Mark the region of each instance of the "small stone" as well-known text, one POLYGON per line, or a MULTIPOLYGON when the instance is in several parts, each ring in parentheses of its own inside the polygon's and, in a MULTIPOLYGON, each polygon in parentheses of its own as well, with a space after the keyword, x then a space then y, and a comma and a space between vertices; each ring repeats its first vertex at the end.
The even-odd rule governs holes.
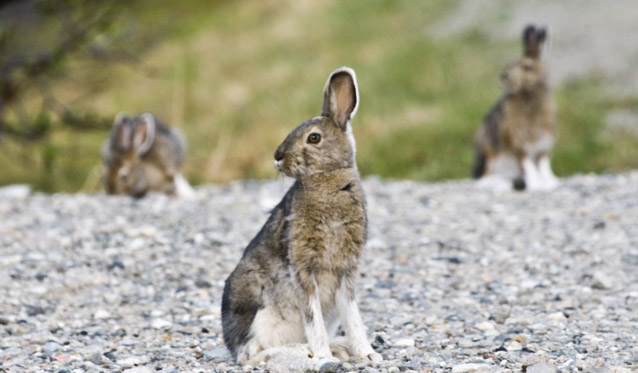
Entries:
POLYGON ((342 367, 343 371, 347 372, 352 371, 356 369, 354 365, 350 363, 346 362, 345 361, 342 365, 342 367))
POLYGON ((514 341, 510 341, 510 343, 506 344, 505 347, 507 350, 508 351, 520 351, 522 348, 523 347, 521 343, 517 341, 513 340, 514 341))
POLYGON ((219 359, 225 359, 229 357, 229 353, 227 348, 226 347, 218 346, 208 351, 204 351, 203 356, 202 355, 204 362, 208 362, 219 359))
POLYGON ((411 322, 411 319, 407 317, 403 316, 393 316, 389 320, 391 324, 397 326, 404 325, 411 322))
POLYGON ((127 373, 152 373, 155 371, 145 366, 138 366, 127 369, 126 369, 122 372, 127 373))
POLYGON ((342 363, 338 362, 327 362, 323 364, 322 364, 319 371, 321 373, 337 373, 340 368, 342 367, 342 363))
POLYGON ((121 366, 121 367, 128 368, 145 364, 148 360, 149 359, 145 356, 134 356, 119 360, 118 359, 117 364, 121 366))
POLYGON ((476 328, 484 332, 485 335, 490 336, 494 336, 499 335, 499 331, 495 328, 494 324, 488 321, 484 321, 477 324, 476 323, 476 328))
POLYGON ((96 365, 100 365, 102 363, 103 359, 102 354, 98 353, 100 352, 96 352, 92 354, 91 354, 88 360, 92 362, 92 363, 96 365))
POLYGON ((100 320, 107 319, 111 317, 110 313, 107 311, 103 309, 99 309, 95 312, 94 317, 95 319, 100 320))
POLYGON ((400 372, 400 368, 395 366, 391 366, 393 367, 388 368, 388 373, 398 373, 400 372))
POLYGON ((172 323, 166 320, 159 318, 155 319, 154 319, 151 324, 151 327, 155 329, 161 329, 168 328, 172 326, 172 323))
POLYGON ((35 316, 39 315, 44 314, 46 313, 46 309, 43 307, 39 306, 27 305, 26 308, 27 308, 26 311, 27 315, 32 317, 35 316))
POLYGON ((597 272, 595 273, 594 273, 590 287, 594 289, 603 290, 608 290, 614 287, 613 281, 610 277, 605 274, 601 272, 597 272))
POLYGON ((474 363, 468 363, 466 364, 455 365, 452 369, 452 373, 484 373, 492 371, 490 365, 486 364, 474 363))
POLYGON ((415 345, 415 340, 411 338, 403 338, 396 340, 393 345, 395 347, 414 347, 415 345))
POLYGON ((46 352, 53 352, 58 350, 62 347, 59 343, 51 341, 49 342, 48 342, 42 346, 42 350, 46 352))
POLYGON ((552 366, 547 364, 536 364, 534 365, 528 366, 526 370, 524 371, 527 373, 555 373, 556 369, 552 366))
POLYGON ((567 319, 564 314, 563 312, 557 312, 547 315, 548 319, 556 321, 564 321, 567 319))
POLYGON ((16 185, 11 185, 0 187, 0 198, 11 199, 25 199, 30 195, 31 191, 31 187, 26 184, 14 184, 16 185))

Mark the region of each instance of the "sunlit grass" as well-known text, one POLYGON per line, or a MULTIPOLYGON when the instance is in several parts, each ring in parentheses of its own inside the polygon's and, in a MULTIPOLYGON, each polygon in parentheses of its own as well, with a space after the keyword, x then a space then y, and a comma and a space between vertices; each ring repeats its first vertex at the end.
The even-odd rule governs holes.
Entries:
MULTIPOLYGON (((323 83, 333 68, 348 64, 357 71, 361 93, 361 108, 353 121, 359 168, 363 175, 377 174, 385 177, 435 181, 468 177, 472 158, 472 137, 485 114, 502 93, 497 79, 504 65, 519 54, 518 36, 513 34, 511 42, 496 44, 474 29, 459 36, 441 40, 429 37, 428 27, 452 8, 450 3, 405 1, 294 1, 287 4, 270 0, 255 2, 180 2, 158 1, 144 11, 140 27, 168 29, 166 38, 149 50, 139 51, 142 64, 107 66, 97 69, 84 63, 73 63, 72 74, 54 87, 59 99, 79 110, 89 110, 113 117, 122 110, 133 114, 148 111, 186 132, 190 150, 186 168, 187 177, 195 183, 222 182, 234 179, 276 177, 272 165, 272 152, 293 127, 320 112, 323 83)), ((637 166, 638 150, 635 137, 605 134, 604 112, 618 103, 602 94, 595 80, 567 85, 556 92, 559 110, 559 137, 553 164, 559 176, 591 171, 617 171, 637 166)), ((49 144, 30 147, 5 144, 0 159, 0 183, 28 182, 45 191, 92 191, 99 187, 100 146, 108 133, 60 133, 54 135, 49 144)))

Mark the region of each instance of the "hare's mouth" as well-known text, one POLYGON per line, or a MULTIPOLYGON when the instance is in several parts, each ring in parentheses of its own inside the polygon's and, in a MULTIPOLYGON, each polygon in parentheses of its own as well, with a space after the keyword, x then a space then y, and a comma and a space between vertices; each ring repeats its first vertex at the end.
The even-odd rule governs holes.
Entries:
POLYGON ((275 169, 279 172, 283 172, 282 167, 282 161, 280 160, 274 160, 274 165, 275 169))

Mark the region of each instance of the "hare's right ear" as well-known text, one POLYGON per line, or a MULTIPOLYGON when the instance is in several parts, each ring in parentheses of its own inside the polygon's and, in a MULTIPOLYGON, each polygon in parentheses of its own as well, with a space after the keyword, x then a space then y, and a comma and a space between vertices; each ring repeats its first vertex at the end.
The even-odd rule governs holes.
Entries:
POLYGON ((355 71, 350 68, 346 67, 341 67, 333 72, 329 77, 326 83, 324 90, 322 112, 322 116, 331 118, 342 130, 346 131, 348 122, 356 113, 359 102, 359 96, 355 71))
POLYGON ((138 122, 135 128, 135 132, 133 138, 134 149, 139 156, 142 156, 148 152, 154 141, 156 129, 156 122, 153 114, 145 113, 141 115, 140 114, 138 122))
POLYGON ((123 151, 127 151, 131 146, 131 139, 132 127, 131 118, 125 113, 119 113, 116 117, 113 124, 111 142, 111 146, 119 150, 123 151))

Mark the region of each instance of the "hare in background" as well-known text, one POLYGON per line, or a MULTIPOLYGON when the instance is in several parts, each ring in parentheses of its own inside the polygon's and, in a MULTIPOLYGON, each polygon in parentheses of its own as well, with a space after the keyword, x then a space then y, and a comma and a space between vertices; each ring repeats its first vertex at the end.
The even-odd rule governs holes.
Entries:
POLYGON ((368 361, 382 361, 381 355, 375 352, 368 341, 357 303, 355 286, 358 278, 358 264, 366 238, 367 226, 366 203, 355 162, 355 145, 349 121, 357 111, 359 98, 356 77, 352 69, 344 67, 333 71, 324 88, 322 114, 306 121, 292 131, 274 153, 275 169, 296 180, 282 200, 272 211, 264 226, 246 248, 238 265, 226 281, 222 302, 222 319, 224 340, 232 355, 240 364, 256 364, 267 361, 269 371, 289 371, 320 368, 323 363, 353 358, 368 361), (347 343, 329 343, 340 324, 345 332, 347 343))
POLYGON ((177 129, 170 129, 161 123, 151 114, 145 113, 134 118, 122 113, 117 115, 109 138, 102 147, 102 155, 104 163, 104 179, 107 194, 117 194, 128 195, 138 198, 142 197, 150 191, 154 191, 182 197, 190 197, 194 192, 180 172, 185 157, 186 145, 183 135, 177 129))
POLYGON ((547 36, 546 30, 529 25, 525 28, 523 34, 524 53, 522 57, 508 66, 502 75, 502 81, 505 87, 505 94, 485 117, 484 121, 475 138, 475 163, 472 171, 473 177, 479 179, 478 186, 500 190, 507 189, 550 190, 558 186, 558 180, 552 171, 550 163, 550 154, 555 141, 555 129, 556 125, 554 100, 547 83, 545 73, 540 58, 541 50, 547 36))

